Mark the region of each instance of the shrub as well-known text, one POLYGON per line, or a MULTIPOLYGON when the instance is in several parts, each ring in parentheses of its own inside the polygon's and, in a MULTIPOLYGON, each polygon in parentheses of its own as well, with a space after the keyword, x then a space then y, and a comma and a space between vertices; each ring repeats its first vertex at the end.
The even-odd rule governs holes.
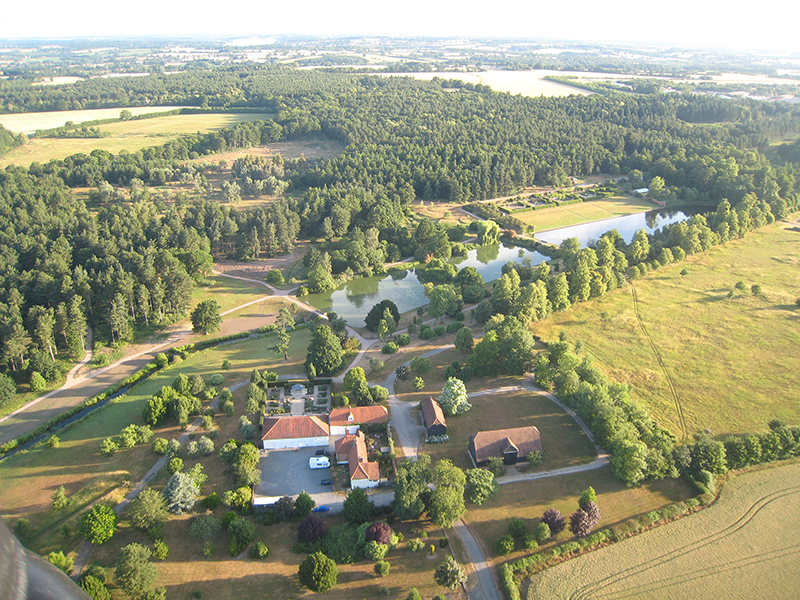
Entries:
POLYGON ((336 585, 338 578, 338 570, 334 561, 320 552, 315 552, 305 559, 299 568, 299 577, 300 583, 312 590, 319 593, 326 592, 336 585))
POLYGON ((227 371, 231 369, 231 361, 227 359, 223 361, 221 366, 222 370, 227 371))
POLYGON ((391 593, 391 588, 390 588, 386 586, 380 586, 378 589, 378 594, 381 596, 389 596, 391 593))
POLYGON ((213 386, 218 386, 223 384, 224 382, 224 376, 220 374, 216 373, 210 376, 210 384, 213 386))
POLYGON ((537 548, 539 544, 534 534, 524 534, 521 539, 521 543, 524 548, 528 550, 532 550, 537 548))
POLYGON ((551 531, 550 527, 547 522, 542 521, 535 527, 534 532, 534 536, 537 541, 541 543, 551 537, 551 531))
POLYGON ((413 358, 410 362, 411 370, 420 375, 424 375, 432 369, 432 365, 430 359, 422 356, 418 356, 413 358))
POLYGON ((446 327, 442 325, 441 325, 434 327, 434 331, 437 337, 440 337, 446 334, 446 327))
POLYGON ((79 532, 91 543, 97 545, 102 544, 111 539, 115 533, 118 521, 118 514, 111 508, 104 505, 94 505, 91 510, 82 517, 79 532))
POLYGON ((522 538, 527 532, 527 528, 524 522, 520 519, 516 518, 512 518, 509 522, 507 529, 509 535, 515 538, 522 538))
POLYGON ((216 509, 220 504, 221 500, 217 493, 213 491, 213 493, 207 496, 201 501, 201 505, 205 508, 212 511, 216 509))
POLYGON ((397 341, 398 345, 401 346, 406 346, 410 343, 411 339, 409 334, 407 333, 403 333, 398 336, 397 341))
POLYGON ((437 337, 437 334, 435 330, 429 327, 423 327, 419 333, 419 337, 424 340, 431 340, 437 337))
POLYGON ((111 596, 110 593, 102 581, 91 575, 86 575, 80 579, 79 585, 86 593, 90 597, 94 600, 110 600, 111 596))
POLYGON ((542 522, 547 524, 549 526, 552 536, 563 530, 565 526, 565 520, 558 509, 551 508, 546 510, 542 518, 542 522))
POLYGON ((106 438, 100 442, 100 453, 104 456, 108 457, 112 457, 120 447, 112 438, 106 438))
POLYGON ((446 333, 454 333, 458 331, 464 327, 464 323, 457 320, 449 323, 446 327, 446 333))
POLYGON ((366 542, 364 549, 364 554, 367 559, 375 561, 379 561, 384 559, 390 548, 388 545, 379 543, 374 540, 366 542))
POLYGON ((387 401, 389 396, 389 392, 387 388, 379 385, 369 387, 369 392, 371 396, 373 403, 379 403, 387 401))
POLYGON ((502 556, 507 555, 514 551, 515 547, 515 542, 512 536, 507 534, 499 538, 495 543, 495 550, 497 554, 502 556))
POLYGON ((382 521, 376 521, 369 525, 365 531, 365 539, 368 543, 370 541, 375 541, 380 544, 391 544, 393 533, 391 527, 386 523, 382 521))
POLYGON ((214 442, 210 438, 206 436, 202 436, 198 443, 198 447, 199 451, 202 456, 208 456, 215 452, 215 446, 214 442))
POLYGON ((537 467, 541 465, 543 461, 543 456, 541 452, 537 450, 532 450, 534 451, 529 452, 526 458, 528 463, 530 467, 537 467))
POLYGON ((57 435, 53 435, 48 438, 46 445, 50 448, 58 448, 60 444, 60 439, 57 435))
POLYGON ((495 475, 495 477, 501 477, 506 474, 506 470, 502 458, 495 456, 488 458, 486 469, 495 475))
POLYGON ((404 365, 400 365, 402 366, 397 367, 396 371, 395 371, 397 379, 404 381, 408 380, 411 376, 411 371, 409 367, 404 365))
POLYGON ((259 541, 254 544, 251 548, 249 552, 249 557, 252 558, 262 560, 268 557, 269 553, 269 549, 263 542, 259 541))
POLYGON ((415 377, 412 381, 412 385, 415 390, 417 391, 421 391, 425 387, 425 383, 423 378, 421 377, 415 377))
POLYGON ((272 285, 282 285, 285 280, 282 271, 279 269, 271 269, 267 274, 265 279, 268 284, 272 285))
POLYGON ((388 561, 380 560, 375 563, 374 567, 374 571, 377 575, 381 577, 385 577, 389 574, 390 570, 390 564, 388 561))
POLYGON ((51 552, 45 556, 45 559, 67 575, 71 574, 73 568, 74 562, 73 558, 65 555, 62 550, 58 552, 51 552))
POLYGON ((202 552, 205 557, 209 557, 213 554, 214 550, 214 546, 212 542, 210 541, 206 541, 205 543, 204 541, 202 548, 202 552))
POLYGON ((393 354, 397 352, 398 350, 398 345, 394 342, 387 342, 382 348, 382 353, 387 354, 393 354))
POLYGON ((166 560, 169 555, 169 549, 168 545, 161 540, 155 540, 154 543, 153 556, 160 560, 166 560))
POLYGON ((325 535, 326 528, 323 520, 314 514, 308 514, 303 520, 298 527, 297 536, 298 541, 303 543, 310 544, 321 538, 325 535))
POLYGON ((46 380, 39 372, 35 371, 30 374, 30 388, 33 393, 38 393, 42 391, 46 388, 46 380))
POLYGON ((417 552, 421 550, 425 547, 425 541, 418 539, 410 539, 408 544, 409 549, 413 552, 417 552))
POLYGON ((373 359, 370 359, 370 367, 372 371, 378 371, 384 368, 385 364, 383 360, 375 358, 371 358, 373 359))
POLYGON ((174 474, 183 470, 184 466, 184 461, 180 458, 176 457, 169 460, 167 467, 167 469, 170 474, 174 474))
POLYGON ((193 440, 187 444, 186 449, 187 454, 190 459, 195 459, 200 456, 200 452, 198 442, 193 440))
POLYGON ((151 444, 151 448, 154 453, 158 455, 164 455, 167 449, 168 441, 164 438, 155 438, 151 444))
POLYGON ((229 556, 236 556, 242 552, 253 540, 255 536, 255 527, 249 520, 242 518, 238 518, 229 524, 228 531, 232 539, 228 549, 229 556))

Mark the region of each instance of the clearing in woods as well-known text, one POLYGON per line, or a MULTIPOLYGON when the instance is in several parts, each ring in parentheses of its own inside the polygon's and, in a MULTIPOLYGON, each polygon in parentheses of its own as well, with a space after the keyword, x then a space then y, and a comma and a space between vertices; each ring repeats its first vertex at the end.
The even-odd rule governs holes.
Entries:
POLYGON ((550 208, 513 214, 512 216, 535 228, 536 232, 540 232, 584 223, 657 209, 653 203, 644 199, 627 196, 618 196, 601 200, 586 202, 567 206, 550 208))
POLYGON ((385 74, 389 76, 409 76, 416 79, 429 80, 435 77, 460 80, 466 83, 488 85, 495 91, 532 97, 544 96, 553 97, 560 97, 572 95, 589 95, 593 92, 582 89, 543 79, 545 75, 555 74, 559 72, 541 71, 482 71, 484 72, 456 73, 401 73, 385 74))
POLYGON ((795 301, 800 295, 800 280, 797 275, 800 258, 800 227, 795 223, 779 223, 748 233, 746 237, 686 258, 684 262, 669 265, 635 281, 636 303, 630 285, 557 314, 532 326, 535 334, 545 340, 556 340, 564 329, 574 341, 580 340, 612 380, 631 384, 634 397, 646 404, 653 418, 681 438, 707 428, 717 435, 764 431, 769 420, 779 418, 791 424, 800 424, 800 411, 795 392, 800 386, 800 332, 797 327, 800 317, 795 301), (738 281, 744 282, 746 290, 729 296, 738 281), (750 292, 753 284, 761 285, 761 295, 750 292))
POLYGON ((696 515, 657 528, 627 540, 565 562, 531 577, 527 598, 613 599, 646 597, 650 599, 689 600, 697 598, 726 598, 737 599, 794 597, 800 581, 800 571, 796 568, 800 546, 797 541, 800 525, 796 519, 785 518, 800 509, 800 463, 763 469, 738 476, 726 483, 717 502, 696 515))
MULTIPOLYGON (((102 130, 111 133, 110 137, 94 138, 33 138, 27 143, 3 155, 0 159, 0 168, 13 164, 27 167, 33 162, 45 163, 54 159, 61 159, 77 153, 89 154, 93 149, 102 149, 117 155, 122 150, 134 152, 146 147, 162 145, 181 136, 199 132, 207 132, 230 127, 240 122, 247 122, 268 118, 269 114, 247 114, 227 113, 225 114, 175 115, 148 119, 120 122, 97 126, 102 130)), ((119 117, 119 109, 114 109, 114 115, 91 117, 95 119, 119 117)), ((160 107, 161 110, 169 110, 177 107, 160 107)), ((219 160, 215 154, 211 159, 219 160)), ((50 126, 57 127, 63 122, 50 126)))

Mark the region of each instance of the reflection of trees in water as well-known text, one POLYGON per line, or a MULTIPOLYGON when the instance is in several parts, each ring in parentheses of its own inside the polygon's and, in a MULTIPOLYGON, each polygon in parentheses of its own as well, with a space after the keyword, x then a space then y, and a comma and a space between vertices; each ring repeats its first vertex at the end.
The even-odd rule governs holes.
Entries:
POLYGON ((375 298, 379 293, 379 283, 382 278, 378 277, 365 277, 350 282, 345 288, 345 294, 348 301, 357 308, 361 308, 365 306, 366 302, 375 298))
POLYGON ((663 209, 650 211, 645 213, 645 225, 651 230, 655 230, 658 225, 659 219, 666 221, 670 221, 674 219, 683 219, 689 217, 688 213, 682 210, 672 209, 663 209))
POLYGON ((500 244, 496 244, 494 245, 479 246, 476 251, 476 259, 483 264, 488 264, 499 257, 500 244))
POLYGON ((389 271, 389 275, 393 281, 399 281, 405 279, 408 275, 410 271, 403 269, 405 270, 389 271))

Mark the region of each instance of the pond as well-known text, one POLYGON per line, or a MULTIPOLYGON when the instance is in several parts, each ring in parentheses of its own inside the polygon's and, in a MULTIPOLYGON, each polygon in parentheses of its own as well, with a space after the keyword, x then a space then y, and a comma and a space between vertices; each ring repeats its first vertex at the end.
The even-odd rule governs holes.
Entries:
POLYGON ((669 224, 684 221, 692 215, 698 213, 698 209, 687 209, 682 210, 670 209, 655 210, 607 219, 536 233, 537 240, 550 243, 559 246, 564 239, 574 237, 578 239, 582 247, 588 246, 591 240, 597 240, 602 234, 613 229, 617 229, 626 243, 630 242, 637 230, 643 229, 648 233, 652 233, 657 229, 669 224))
MULTIPOLYGON (((390 299, 395 303, 401 313, 423 306, 428 303, 423 287, 413 269, 366 277, 354 278, 341 287, 323 294, 312 294, 303 299, 322 311, 333 311, 345 319, 350 326, 359 327, 364 325, 364 318, 373 305, 384 299, 390 299)), ((538 252, 503 244, 482 246, 469 252, 466 257, 453 258, 450 262, 460 268, 474 266, 487 282, 500 278, 502 266, 510 260, 517 261, 529 257, 533 266, 545 261, 550 258, 538 252)))

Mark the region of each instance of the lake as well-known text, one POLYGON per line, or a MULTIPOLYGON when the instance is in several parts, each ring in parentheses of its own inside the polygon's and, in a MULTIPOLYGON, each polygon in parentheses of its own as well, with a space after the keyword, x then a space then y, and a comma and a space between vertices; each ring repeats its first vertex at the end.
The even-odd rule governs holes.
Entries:
POLYGON ((535 233, 535 239, 558 246, 565 239, 574 237, 578 239, 582 247, 587 247, 592 240, 596 240, 605 233, 613 229, 617 229, 626 243, 630 242, 637 230, 642 229, 651 234, 656 230, 670 224, 680 222, 699 211, 690 209, 677 210, 673 209, 661 209, 623 216, 535 233))
MULTIPOLYGON (((426 305, 428 301, 424 294, 424 289, 413 268, 369 277, 361 277, 350 280, 341 287, 323 294, 311 294, 304 299, 309 303, 322 311, 334 311, 352 326, 359 327, 364 325, 364 317, 373 306, 384 299, 391 299, 401 313, 426 305)), ((638 229, 644 229, 649 233, 668 224, 683 221, 696 211, 690 209, 680 210, 661 209, 537 233, 536 239, 558 245, 566 238, 577 237, 583 248, 611 229, 617 229, 628 244, 638 229)), ((534 266, 549 259, 539 252, 504 244, 483 246, 469 251, 467 257, 453 258, 450 262, 460 268, 474 266, 487 282, 497 279, 501 276, 503 265, 509 261, 521 262, 523 258, 529 257, 534 266)))
MULTIPOLYGON (((364 318, 371 307, 384 299, 391 299, 396 305, 401 313, 423 306, 428 303, 423 287, 414 269, 410 269, 367 277, 354 278, 341 287, 323 294, 311 294, 303 299, 322 311, 333 311, 345 319, 350 326, 359 327, 364 325, 364 318)), ((504 244, 483 246, 469 251, 466 257, 453 258, 449 261, 460 268, 474 266, 486 281, 498 279, 501 275, 503 265, 510 260, 519 261, 528 256, 534 266, 550 258, 535 251, 504 244)))

